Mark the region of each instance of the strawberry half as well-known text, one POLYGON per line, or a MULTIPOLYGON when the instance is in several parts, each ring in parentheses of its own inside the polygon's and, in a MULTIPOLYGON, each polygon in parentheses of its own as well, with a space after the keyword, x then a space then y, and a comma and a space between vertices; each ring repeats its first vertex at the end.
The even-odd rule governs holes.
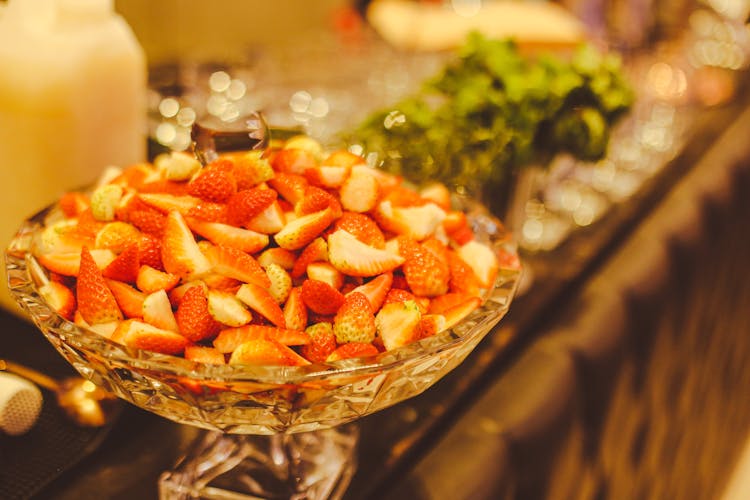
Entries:
POLYGON ((244 283, 237 292, 236 296, 253 310, 259 313, 279 328, 286 328, 285 320, 283 312, 278 304, 266 288, 252 283, 244 283))
POLYGON ((399 253, 405 258, 402 269, 408 284, 413 293, 419 296, 431 297, 445 294, 448 290, 448 283, 450 276, 450 271, 447 264, 443 262, 430 251, 417 242, 407 237, 398 237, 399 253))
POLYGON ((232 293, 227 292, 215 289, 209 289, 208 294, 208 306, 209 312, 215 320, 225 325, 232 327, 237 327, 242 326, 252 321, 252 315, 237 297, 232 293))
POLYGON ((61 316, 71 321, 76 307, 76 302, 74 294, 68 287, 57 281, 50 281, 39 288, 39 293, 52 308, 61 316))
POLYGON ((80 257, 80 266, 76 288, 76 295, 78 310, 85 321, 91 325, 122 320, 123 316, 114 296, 87 247, 83 247, 80 257))
POLYGON ((386 350, 391 350, 403 346, 412 342, 417 339, 419 332, 419 325, 422 315, 417 304, 413 301, 409 301, 398 303, 395 302, 383 305, 376 317, 377 332, 382 341, 386 350))
POLYGON ((261 250, 267 246, 269 242, 269 236, 253 231, 217 222, 209 222, 194 218, 187 217, 186 221, 191 230, 215 244, 235 248, 247 253, 255 253, 261 250))
POLYGON ((242 327, 230 328, 221 331, 217 337, 213 340, 213 345, 220 353, 230 353, 235 350, 238 346, 247 341, 260 339, 269 340, 285 345, 304 345, 310 343, 310 338, 302 331, 259 325, 247 325, 242 327))
POLYGON ((279 172, 277 172, 272 180, 268 181, 269 186, 278 192, 278 194, 291 204, 295 205, 305 196, 305 190, 308 185, 307 181, 302 175, 279 172))
POLYGON ((241 344, 233 351, 228 364, 274 365, 291 366, 299 366, 311 364, 310 362, 298 355, 296 352, 280 343, 269 340, 261 339, 254 339, 241 344))
POLYGON ((223 203, 227 201, 231 196, 237 192, 237 183, 232 173, 233 165, 224 163, 220 162, 210 164, 198 172, 196 176, 188 183, 188 193, 193 196, 210 202, 223 203))
POLYGON ((325 239, 320 237, 316 238, 304 248, 294 263, 290 274, 294 278, 298 278, 305 274, 308 265, 314 262, 328 261, 328 245, 325 239))
POLYGON ((210 315, 208 307, 208 301, 205 290, 200 286, 196 286, 188 289, 183 296, 178 306, 175 316, 180 332, 184 337, 193 342, 198 342, 204 339, 209 338, 217 334, 220 328, 220 324, 210 315))
POLYGON ((344 230, 337 230, 328 236, 329 260, 332 265, 343 273, 352 276, 373 276, 393 270, 404 262, 404 258, 397 254, 370 246, 360 241, 350 233, 344 230))
POLYGON ((376 330, 375 319, 368 299, 362 294, 358 292, 354 292, 347 295, 342 305, 338 310, 334 319, 333 330, 338 343, 355 342, 359 342, 368 343, 374 341, 376 330))
POLYGON ((323 189, 313 186, 309 186, 305 188, 304 195, 298 202, 294 204, 294 210, 296 215, 305 215, 331 208, 334 217, 339 217, 343 213, 341 204, 335 196, 323 189))
POLYGON ((189 342, 185 337, 177 333, 167 330, 161 329, 146 323, 132 319, 121 322, 112 337, 119 342, 131 347, 166 354, 175 355, 183 353, 189 342))
POLYGON ((458 256, 467 264, 471 267, 479 281, 480 286, 486 288, 490 288, 494 283, 499 267, 497 256, 490 247, 475 240, 471 240, 457 249, 458 256))
POLYGON ((226 361, 224 355, 216 349, 212 347, 197 345, 191 345, 186 345, 184 352, 185 358, 192 361, 209 364, 217 364, 221 365, 226 364, 226 361))
POLYGON ((139 290, 147 294, 150 294, 159 290, 169 291, 179 283, 179 276, 172 274, 160 271, 147 265, 143 265, 139 268, 136 280, 136 285, 139 290))
POLYGON ((207 273, 211 270, 211 264, 201 251, 190 229, 182 216, 179 212, 173 211, 168 214, 162 242, 161 254, 164 267, 167 272, 185 278, 196 276, 207 273))
POLYGON ((334 229, 341 229, 348 232, 367 245, 380 249, 385 248, 385 238, 383 232, 374 220, 368 215, 352 212, 344 212, 341 218, 337 219, 334 225, 334 229))
POLYGON ((382 305, 391 287, 393 280, 393 275, 390 271, 375 277, 368 282, 361 285, 353 289, 350 293, 360 293, 364 295, 370 304, 372 311, 378 311, 382 305))
POLYGON ((107 278, 128 283, 135 283, 137 278, 140 266, 139 247, 137 242, 133 242, 109 264, 102 270, 102 275, 107 278))
POLYGON ((141 318, 143 313, 143 304, 146 294, 123 282, 112 280, 107 280, 107 283, 114 296, 117 303, 123 314, 128 318, 141 318))
POLYGON ((270 206, 277 200, 277 192, 271 189, 253 188, 244 191, 240 191, 230 197, 227 203, 227 221, 234 226, 243 226, 270 206))
POLYGON ((291 290, 287 299, 283 307, 283 311, 286 327, 293 330, 304 330, 308 320, 307 309, 301 297, 301 287, 296 287, 291 290))
POLYGON ((337 347, 336 338, 334 334, 332 324, 324 322, 313 324, 305 330, 305 334, 310 337, 310 343, 301 347, 300 352, 304 357, 314 363, 321 363, 326 362, 327 358, 334 352, 337 347))
POLYGON ((270 287, 271 282, 266 273, 257 261, 249 254, 235 248, 216 245, 205 250, 205 254, 212 267, 213 271, 224 276, 238 280, 245 283, 253 283, 263 287, 270 287))
POLYGON ((322 233, 331 223, 334 219, 333 212, 330 207, 323 210, 298 217, 285 225, 279 232, 274 235, 274 239, 280 247, 290 250, 300 249, 312 241, 322 233))
POLYGON ((172 331, 176 333, 180 331, 176 321, 169 299, 165 290, 159 290, 145 297, 142 307, 143 311, 142 317, 144 322, 161 329, 172 331))
POLYGON ((330 315, 335 314, 344 302, 344 296, 337 290, 327 283, 319 281, 307 279, 302 283, 301 292, 301 297, 306 306, 315 313, 322 315, 330 315))

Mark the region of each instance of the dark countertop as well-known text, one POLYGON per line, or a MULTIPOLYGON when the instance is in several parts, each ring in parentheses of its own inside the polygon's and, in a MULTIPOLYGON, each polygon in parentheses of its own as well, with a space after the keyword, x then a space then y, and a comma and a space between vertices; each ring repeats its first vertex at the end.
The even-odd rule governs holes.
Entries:
MULTIPOLYGON (((524 256, 535 278, 528 292, 516 299, 508 316, 457 369, 423 394, 404 403, 362 419, 358 470, 345 498, 606 498, 641 497, 661 491, 661 498, 684 498, 685 490, 674 490, 676 474, 667 474, 661 460, 696 474, 682 487, 714 495, 725 479, 716 470, 728 470, 750 422, 747 404, 733 404, 750 374, 749 334, 732 349, 712 351, 708 336, 722 332, 722 347, 749 329, 746 315, 736 314, 749 306, 747 280, 741 279, 750 245, 744 222, 750 214, 750 143, 746 137, 750 122, 745 100, 703 112, 685 150, 644 184, 635 196, 615 207, 596 225, 576 232, 556 251, 524 256), (695 458, 710 437, 713 464, 695 458), (659 446, 670 446, 673 454, 659 456, 659 446), (696 428, 693 439, 679 439, 696 428)), ((39 491, 35 498, 74 499, 156 499, 158 475, 177 460, 198 432, 125 404, 113 428, 76 436, 77 452, 44 477, 58 476, 39 491)), ((34 327, 4 312, 0 316, 3 354, 57 376, 73 372, 34 327)), ((0 457, 8 466, 14 459, 10 449, 26 446, 20 437, 0 439, 0 457)), ((71 435, 56 415, 48 416, 58 425, 44 432, 71 435)))

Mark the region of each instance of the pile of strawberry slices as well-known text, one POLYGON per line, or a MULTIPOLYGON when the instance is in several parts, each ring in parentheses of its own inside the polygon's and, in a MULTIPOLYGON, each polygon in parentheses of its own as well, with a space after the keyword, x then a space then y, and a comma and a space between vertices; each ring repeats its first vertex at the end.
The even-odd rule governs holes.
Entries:
POLYGON ((34 253, 51 277, 39 292, 59 314, 114 341, 130 346, 213 364, 304 365, 372 355, 397 348, 453 327, 481 304, 498 273, 498 256, 489 246, 476 240, 464 213, 451 208, 449 190, 436 183, 417 191, 407 187, 399 178, 368 166, 363 158, 345 150, 327 153, 310 137, 300 136, 271 145, 267 150, 226 154, 204 167, 186 153, 163 154, 153 162, 110 171, 92 192, 68 192, 60 198, 58 211, 38 234, 34 253))

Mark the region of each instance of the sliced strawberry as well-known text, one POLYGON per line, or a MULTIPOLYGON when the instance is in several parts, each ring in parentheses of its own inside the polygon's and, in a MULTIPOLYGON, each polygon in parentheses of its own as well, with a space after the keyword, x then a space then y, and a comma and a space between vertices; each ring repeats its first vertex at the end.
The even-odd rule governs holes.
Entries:
POLYGON ((237 327, 245 325, 253 320, 253 316, 238 298, 232 293, 214 289, 209 289, 208 294, 208 310, 212 317, 218 322, 231 327, 237 327))
POLYGON ((189 342, 185 337, 177 333, 159 328, 143 322, 131 319, 123 322, 118 326, 118 331, 115 335, 119 342, 134 348, 166 354, 175 355, 183 353, 189 342))
POLYGON ((405 235, 419 241, 435 234, 436 229, 440 226, 445 217, 445 211, 431 202, 419 206, 401 207, 395 206, 389 201, 381 201, 373 212, 373 216, 384 229, 398 234, 405 235))
POLYGON ((293 330, 303 330, 307 324, 308 316, 307 309, 301 296, 301 287, 296 287, 291 290, 287 299, 283 307, 283 312, 286 327, 293 330))
POLYGON ((91 208, 89 208, 80 213, 78 217, 75 232, 81 237, 95 238, 98 231, 103 227, 104 223, 96 219, 91 208))
POLYGON ((205 250, 205 254, 209 261, 214 272, 240 281, 246 283, 253 283, 263 287, 270 287, 271 283, 266 273, 260 265, 251 255, 235 248, 218 245, 215 245, 205 250))
POLYGON ((356 292, 347 295, 342 306, 338 310, 334 319, 333 329, 338 343, 355 342, 371 343, 374 340, 376 331, 375 318, 372 309, 368 300, 363 294, 356 292))
POLYGON ((341 187, 340 191, 341 203, 344 209, 359 213, 368 212, 376 206, 379 196, 379 185, 374 175, 370 172, 372 169, 365 166, 359 166, 353 168, 350 174, 341 187))
POLYGON ((147 210, 136 210, 131 212, 128 217, 130 222, 141 231, 158 238, 162 238, 166 221, 166 216, 160 211, 153 209, 147 210))
POLYGON ((240 344, 232 353, 229 360, 229 364, 271 365, 294 366, 300 366, 310 364, 309 362, 297 354, 296 352, 282 344, 270 340, 260 339, 254 339, 240 344))
POLYGON ((271 161, 273 169, 280 173, 303 174, 309 168, 316 167, 318 163, 313 153, 304 149, 292 148, 286 148, 277 152, 271 161))
POLYGON ((90 203, 88 198, 85 194, 78 192, 66 192, 60 197, 59 206, 67 218, 77 217, 81 213, 90 207, 90 203))
POLYGON ((391 350, 409 344, 418 338, 419 332, 419 325, 422 314, 414 301, 409 301, 400 303, 393 302, 383 305, 376 317, 377 332, 383 343, 386 350, 391 350))
POLYGON ((271 180, 274 176, 273 168, 267 158, 262 157, 262 152, 258 151, 251 151, 241 155, 233 156, 234 164, 232 172, 237 182, 237 190, 240 191, 251 188, 263 182, 271 180))
POLYGON ((298 202, 294 204, 294 209, 296 216, 305 215, 324 210, 329 207, 333 214, 334 218, 342 216, 342 207, 339 201, 335 196, 321 188, 313 186, 309 186, 305 188, 304 196, 298 202))
POLYGON ((107 283, 118 305, 126 318, 141 318, 143 313, 143 303, 146 297, 146 294, 125 283, 114 280, 107 280, 107 283))
POLYGON ((139 290, 147 294, 153 293, 159 290, 164 290, 168 292, 178 284, 180 279, 177 275, 160 271, 147 265, 143 265, 139 268, 136 280, 136 285, 139 290))
POLYGON ((444 294, 448 291, 448 282, 451 275, 447 264, 439 259, 431 252, 419 243, 407 237, 398 237, 399 253, 405 258, 402 269, 408 284, 413 293, 419 296, 431 297, 444 294))
POLYGON ((420 194, 413 190, 399 183, 390 183, 392 184, 388 187, 383 188, 383 201, 388 201, 392 207, 413 207, 422 206, 430 201, 422 198, 420 194))
POLYGON ((381 249, 385 248, 385 238, 382 231, 375 221, 367 215, 353 212, 344 212, 341 218, 337 219, 334 225, 335 229, 341 229, 348 232, 364 243, 370 246, 381 249))
POLYGON ((91 325, 121 320, 123 317, 115 298, 108 286, 106 281, 88 249, 83 247, 80 257, 80 266, 76 288, 76 295, 78 310, 85 321, 91 325))
POLYGON ((180 332, 168 297, 166 291, 162 289, 152 293, 145 297, 142 307, 143 313, 142 315, 143 321, 158 328, 175 332, 180 332))
POLYGON ((270 264, 265 270, 267 275, 270 280, 271 284, 269 291, 278 304, 282 304, 286 301, 292 288, 292 278, 282 267, 275 264, 270 264))
POLYGON ((188 185, 188 193, 193 196, 210 202, 223 203, 227 201, 231 196, 237 192, 237 183, 232 173, 233 165, 222 161, 208 165, 199 171, 190 181, 188 185))
POLYGON ((471 267, 452 250, 447 252, 448 263, 450 275, 449 286, 449 291, 475 296, 479 296, 481 292, 479 281, 471 267))
POLYGON ((474 237, 473 231, 469 225, 465 213, 458 211, 448 211, 443 222, 443 227, 446 233, 451 240, 460 246, 472 240, 474 237))
POLYGON ((269 186, 278 192, 278 194, 291 204, 295 205, 304 197, 306 188, 308 183, 304 176, 296 174, 277 172, 272 180, 268 181, 269 186))
POLYGON ((279 246, 291 250, 300 249, 312 241, 322 233, 331 223, 334 219, 333 211, 329 208, 324 210, 301 216, 286 224, 279 232, 274 235, 274 239, 279 246))
POLYGON ((344 302, 344 296, 337 290, 326 283, 319 281, 307 279, 302 283, 301 292, 301 297, 303 301, 308 308, 316 313, 324 315, 330 315, 335 314, 344 302))
POLYGON ((238 192, 229 198, 227 205, 227 223, 237 226, 243 226, 270 206, 277 200, 277 192, 271 189, 253 188, 238 192))
POLYGON ((204 201, 198 204, 189 210, 185 216, 187 218, 191 218, 209 222, 213 222, 226 223, 228 220, 228 209, 226 204, 204 201))
POLYGON ((431 301, 425 297, 418 297, 407 290, 398 288, 392 288, 388 292, 383 302, 383 306, 392 303, 402 303, 412 301, 416 303, 422 313, 427 312, 431 301))
POLYGON ((100 249, 108 249, 118 253, 122 252, 129 245, 140 238, 140 231, 133 225, 129 223, 118 221, 114 221, 105 224, 97 233, 95 240, 95 248, 100 249))
POLYGON ((470 299, 472 295, 460 292, 451 292, 431 299, 428 309, 429 314, 441 314, 452 307, 465 302, 470 299))
POLYGON ((419 194, 422 198, 433 202, 444 210, 448 211, 451 207, 451 195, 449 190, 443 183, 437 182, 433 182, 423 187, 419 190, 419 194))
POLYGON ((488 246, 473 239, 457 249, 456 251, 459 257, 467 264, 471 267, 479 281, 480 286, 486 288, 490 288, 494 283, 498 270, 499 266, 497 257, 494 251, 488 246))
POLYGON ((268 290, 264 287, 251 283, 245 283, 239 289, 236 294, 238 298, 252 309, 260 314, 279 328, 286 328, 285 320, 283 312, 278 304, 268 290))
POLYGON ((418 333, 415 340, 420 340, 434 335, 446 329, 447 322, 444 316, 437 314, 423 314, 418 325, 418 333))
POLYGON ((226 353, 230 353, 235 350, 238 346, 247 341, 260 339, 269 340, 285 345, 304 345, 310 343, 310 338, 302 331, 259 325, 247 325, 237 328, 229 328, 221 331, 217 337, 213 340, 213 345, 219 352, 226 353))
POLYGON ((451 307, 442 312, 442 315, 447 319, 443 329, 449 329, 455 326, 473 311, 480 306, 482 301, 479 297, 472 297, 467 300, 451 307))
POLYGON ((42 297, 58 314, 66 319, 71 320, 76 309, 76 303, 75 296, 70 288, 57 281, 49 281, 39 288, 39 292, 42 297))
POLYGON ((258 256, 257 260, 261 267, 265 268, 272 263, 280 266, 286 270, 291 271, 295 265, 297 258, 294 252, 278 247, 273 247, 265 250, 258 256))
POLYGON ((347 150, 335 150, 321 162, 324 165, 331 166, 352 167, 366 164, 366 160, 362 157, 355 154, 347 150))
POLYGON ((244 224, 244 227, 251 230, 265 234, 273 234, 278 232, 284 227, 285 221, 285 215, 278 201, 276 201, 266 208, 260 213, 244 224))
POLYGON ((200 363, 221 365, 226 364, 226 361, 224 355, 216 349, 212 347, 197 345, 191 345, 193 344, 185 346, 184 355, 186 359, 200 363))
POLYGON ((164 268, 161 258, 161 239, 148 234, 142 234, 138 242, 139 246, 139 260, 142 265, 147 265, 163 272, 164 268))
POLYGON ((294 278, 298 278, 305 274, 308 265, 314 262, 324 262, 328 260, 328 245, 325 239, 318 237, 305 247, 295 262, 291 271, 291 276, 294 278))
POLYGON ((139 188, 139 193, 146 194, 166 195, 171 196, 178 197, 187 195, 188 187, 188 183, 164 179, 160 179, 143 183, 139 188))
POLYGON ((352 276, 372 276, 393 270, 404 262, 404 258, 397 254, 370 246, 360 241, 350 233, 344 230, 337 230, 328 236, 329 260, 332 265, 343 273, 352 276))
POLYGON ((217 245, 235 248, 244 252, 251 253, 255 253, 261 250, 267 246, 269 242, 269 236, 253 231, 217 222, 210 222, 188 217, 186 221, 191 230, 217 245))
POLYGON ((104 268, 102 273, 105 278, 116 280, 128 283, 135 283, 137 278, 140 266, 139 247, 138 242, 131 242, 129 246, 104 268))
POLYGON ((167 272, 184 278, 198 276, 211 271, 211 264, 200 250, 190 229, 182 216, 179 212, 173 211, 168 214, 162 242, 161 256, 164 267, 167 272))
POLYGON ((301 354, 307 359, 314 363, 324 363, 337 347, 336 338, 334 334, 332 324, 325 322, 314 324, 305 329, 305 333, 310 337, 310 343, 303 346, 300 350, 301 354))
POLYGON ((208 294, 208 287, 203 280, 200 280, 188 282, 175 287, 171 290, 168 291, 168 295, 173 308, 176 308, 179 304, 187 291, 191 288, 197 286, 201 287, 204 291, 204 293, 208 294))
MULTIPOLYGON (((38 255, 37 260, 47 269, 55 273, 66 276, 78 276, 81 256, 80 253, 67 252, 61 253, 51 253, 38 255)), ((94 249, 89 252, 99 268, 103 269, 117 256, 110 250, 94 249)))
POLYGON ((391 287, 393 280, 393 275, 390 271, 375 277, 366 283, 354 288, 350 293, 358 292, 364 295, 368 300, 373 311, 378 311, 382 305, 391 287))
POLYGON ((215 336, 219 331, 221 325, 210 315, 208 307, 208 299, 206 293, 202 287, 196 286, 188 289, 183 296, 178 306, 175 316, 180 332, 184 337, 193 342, 197 342, 215 336))
POLYGON ((147 193, 141 192, 138 196, 143 202, 165 214, 176 211, 186 215, 193 209, 201 203, 201 199, 193 196, 187 195, 176 196, 176 195, 160 193, 147 193))
POLYGON ((322 281, 329 284, 335 289, 340 290, 344 283, 344 275, 329 263, 327 262, 312 262, 307 267, 306 274, 309 279, 313 280, 322 281))
POLYGON ((375 356, 379 353, 378 349, 372 344, 368 343, 351 342, 342 345, 330 354, 326 360, 326 362, 333 362, 346 359, 357 358, 363 358, 375 356))

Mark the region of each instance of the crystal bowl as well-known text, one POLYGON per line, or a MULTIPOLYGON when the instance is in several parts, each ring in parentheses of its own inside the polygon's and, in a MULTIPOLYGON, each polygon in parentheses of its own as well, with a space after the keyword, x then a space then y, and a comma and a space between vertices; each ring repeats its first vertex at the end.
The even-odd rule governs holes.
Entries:
POLYGON ((500 223, 480 205, 467 199, 456 198, 466 212, 478 240, 490 243, 497 253, 501 266, 493 288, 489 290, 483 304, 456 326, 439 334, 371 358, 358 358, 301 367, 211 365, 124 346, 67 320, 55 312, 40 295, 37 289, 50 278, 32 253, 45 222, 60 210, 53 204, 24 222, 6 252, 8 283, 12 294, 47 338, 69 363, 86 378, 134 405, 177 422, 227 434, 249 434, 272 435, 322 430, 347 423, 422 393, 461 362, 507 312, 515 293, 521 272, 514 244, 500 223))

